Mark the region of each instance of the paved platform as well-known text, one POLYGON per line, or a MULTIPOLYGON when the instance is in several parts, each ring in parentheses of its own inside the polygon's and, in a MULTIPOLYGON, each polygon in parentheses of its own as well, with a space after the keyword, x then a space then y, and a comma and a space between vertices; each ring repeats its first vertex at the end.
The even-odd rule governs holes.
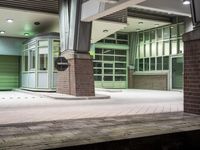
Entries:
POLYGON ((179 133, 191 131, 200 131, 200 116, 182 113, 180 112, 178 113, 171 113, 155 114, 143 115, 125 116, 117 117, 95 118, 86 119, 68 120, 54 121, 44 122, 28 123, 12 124, 0 125, 0 149, 13 150, 19 149, 28 150, 48 149, 65 147, 65 149, 70 146, 84 145, 98 143, 121 140, 126 139, 134 139, 166 134, 175 133, 179 133))
POLYGON ((98 94, 109 95, 112 99, 91 100, 71 100, 55 99, 40 95, 20 92, 15 91, 7 92, 0 92, 0 124, 20 123, 27 122, 53 121, 56 120, 77 119, 86 118, 111 117, 114 116, 122 116, 144 114, 151 114, 171 112, 183 111, 183 92, 165 91, 136 90, 110 90, 108 91, 97 91, 98 94))

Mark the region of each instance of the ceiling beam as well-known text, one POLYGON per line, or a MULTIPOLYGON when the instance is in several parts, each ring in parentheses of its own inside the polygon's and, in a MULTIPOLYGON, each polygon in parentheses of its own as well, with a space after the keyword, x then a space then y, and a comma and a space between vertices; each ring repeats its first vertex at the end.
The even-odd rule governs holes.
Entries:
POLYGON ((135 5, 144 1, 146 0, 89 0, 82 4, 82 18, 81 20, 85 22, 90 22, 98 19, 103 17, 114 13, 127 8, 131 6, 131 5, 135 5))

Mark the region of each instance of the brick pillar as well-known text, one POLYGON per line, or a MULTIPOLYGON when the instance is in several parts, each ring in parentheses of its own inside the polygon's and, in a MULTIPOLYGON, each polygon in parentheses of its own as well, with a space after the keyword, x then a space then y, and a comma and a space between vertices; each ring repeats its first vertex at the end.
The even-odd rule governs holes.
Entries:
POLYGON ((184 111, 188 113, 200 114, 200 29, 197 29, 193 31, 185 34, 183 37, 184 45, 184 111))
POLYGON ((85 54, 71 53, 67 52, 62 55, 63 56, 67 59, 68 59, 69 64, 69 68, 65 71, 62 71, 58 72, 57 83, 57 93, 67 94, 77 96, 93 96, 95 95, 94 86, 93 66, 92 60, 89 54, 85 54))

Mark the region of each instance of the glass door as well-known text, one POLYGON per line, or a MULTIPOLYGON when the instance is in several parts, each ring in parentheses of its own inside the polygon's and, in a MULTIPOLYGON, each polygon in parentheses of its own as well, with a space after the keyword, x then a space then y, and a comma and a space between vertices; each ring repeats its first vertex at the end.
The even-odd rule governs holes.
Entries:
POLYGON ((103 62, 103 80, 102 84, 103 88, 113 88, 114 74, 114 63, 112 62, 103 62))
POLYGON ((183 89, 183 70, 184 72, 183 63, 183 57, 172 57, 172 89, 183 89))

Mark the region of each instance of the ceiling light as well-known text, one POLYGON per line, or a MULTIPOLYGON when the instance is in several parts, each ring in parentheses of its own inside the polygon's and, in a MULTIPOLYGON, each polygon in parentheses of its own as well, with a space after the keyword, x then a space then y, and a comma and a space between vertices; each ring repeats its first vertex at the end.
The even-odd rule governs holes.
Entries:
POLYGON ((5 31, 0 31, 0 34, 5 34, 5 31))
POLYGON ((190 5, 190 0, 183 0, 183 5, 190 5))
POLYGON ((29 36, 29 33, 24 33, 25 36, 29 36))
POLYGON ((140 29, 136 29, 136 31, 140 31, 140 29))
POLYGON ((140 25, 144 23, 142 22, 138 22, 139 25, 140 23, 140 25))
POLYGON ((102 31, 105 33, 107 33, 109 31, 106 29, 102 31))
POLYGON ((158 27, 159 25, 160 24, 155 24, 155 27, 158 27))
POLYGON ((8 24, 9 23, 13 23, 14 22, 13 19, 7 19, 8 24))

